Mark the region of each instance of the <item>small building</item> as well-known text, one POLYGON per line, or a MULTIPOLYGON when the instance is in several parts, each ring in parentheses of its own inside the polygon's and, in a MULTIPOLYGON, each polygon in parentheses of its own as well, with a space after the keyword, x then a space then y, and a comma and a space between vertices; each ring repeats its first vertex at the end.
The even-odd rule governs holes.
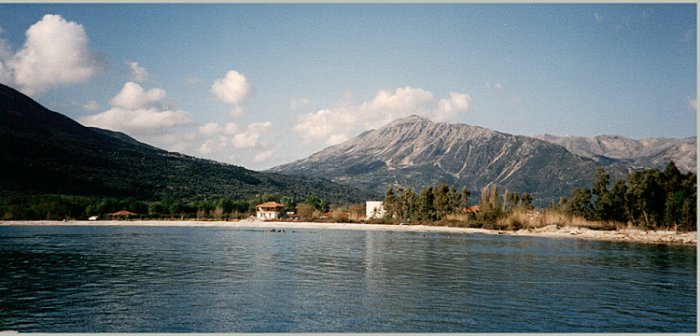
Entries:
POLYGON ((131 217, 136 216, 137 214, 126 210, 122 210, 117 212, 109 214, 108 217, 114 219, 127 219, 131 217))
POLYGON ((282 212, 284 205, 277 202, 272 201, 256 205, 257 213, 257 218, 261 220, 272 220, 282 218, 283 213, 282 212))
POLYGON ((385 211, 383 205, 383 201, 366 201, 366 217, 367 219, 378 218, 383 218, 385 214, 385 211))

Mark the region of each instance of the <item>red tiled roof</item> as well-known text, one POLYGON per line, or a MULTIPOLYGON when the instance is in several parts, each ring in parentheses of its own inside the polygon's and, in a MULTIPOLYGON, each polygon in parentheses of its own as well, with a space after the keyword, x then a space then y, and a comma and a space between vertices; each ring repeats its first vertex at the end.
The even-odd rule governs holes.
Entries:
POLYGON ((121 210, 121 211, 116 212, 109 215, 110 216, 118 217, 119 216, 134 216, 138 214, 125 210, 121 210))
POLYGON ((284 205, 280 203, 272 201, 268 202, 267 202, 260 204, 259 204, 255 207, 262 208, 279 208, 284 207, 284 205))

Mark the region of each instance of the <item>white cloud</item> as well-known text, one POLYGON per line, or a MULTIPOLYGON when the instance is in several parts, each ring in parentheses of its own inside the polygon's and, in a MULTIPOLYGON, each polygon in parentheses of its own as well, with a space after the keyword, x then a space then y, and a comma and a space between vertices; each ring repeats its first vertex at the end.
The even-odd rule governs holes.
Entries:
POLYGON ((596 13, 593 14, 595 19, 597 23, 601 23, 602 22, 604 18, 603 15, 600 14, 596 12, 596 13))
POLYGON ((216 139, 208 139, 201 145, 198 152, 205 155, 209 155, 220 151, 225 148, 228 143, 228 138, 224 136, 220 136, 216 139))
POLYGON ((258 163, 264 162, 269 160, 272 157, 273 153, 273 152, 269 150, 256 154, 254 157, 253 162, 258 163))
POLYGON ((227 72, 225 77, 214 81, 211 87, 212 91, 219 100, 232 106, 231 114, 237 116, 241 114, 242 110, 240 106, 247 98, 250 92, 250 87, 246 77, 242 74, 234 70, 232 70, 227 72))
POLYGON ((441 99, 438 103, 438 108, 434 111, 432 119, 436 121, 444 121, 442 122, 454 121, 460 112, 466 112, 469 110, 471 99, 469 95, 455 92, 451 92, 448 99, 441 99))
POLYGON ((688 105, 692 110, 697 112, 697 98, 690 98, 689 96, 688 101, 688 105))
POLYGON ((505 91, 505 87, 499 82, 497 82, 494 87, 495 88, 497 92, 501 93, 505 91))
POLYGON ((67 21, 59 15, 47 14, 27 30, 25 43, 19 51, 13 55, 4 41, 0 44, 0 78, 16 85, 25 93, 29 95, 42 95, 50 89, 59 85, 85 82, 96 74, 100 66, 99 56, 88 47, 88 38, 82 25, 67 21))
POLYGON ((137 83, 131 82, 127 82, 119 93, 109 101, 112 106, 135 110, 136 109, 143 109, 154 108, 160 106, 160 100, 165 97, 166 93, 163 89, 155 88, 146 91, 137 83))
POLYGON ((147 70, 139 65, 137 62, 128 62, 131 71, 130 78, 133 81, 140 82, 144 81, 148 78, 149 74, 147 70))
POLYGON ((166 129, 188 124, 193 122, 188 113, 181 111, 176 111, 152 109, 141 109, 131 110, 117 107, 111 109, 96 115, 89 116, 81 118, 81 122, 87 126, 99 127, 132 134, 145 135, 160 133, 166 129))
POLYGON ((392 90, 380 90, 371 101, 355 105, 350 102, 339 103, 331 107, 297 116, 296 123, 291 129, 307 143, 324 141, 326 145, 334 145, 345 141, 356 134, 364 130, 377 128, 396 119, 415 114, 441 121, 454 121, 460 112, 467 112, 469 108, 470 98, 467 94, 451 92, 449 98, 440 100, 436 105, 434 101, 434 95, 430 92, 421 88, 405 87, 392 90))
POLYGON ((154 136, 149 137, 150 142, 162 148, 172 151, 183 153, 191 151, 193 141, 197 138, 197 134, 193 132, 168 132, 170 133, 161 134, 154 136))
POLYGON ((299 99, 292 99, 290 102, 289 109, 293 111, 301 108, 305 108, 309 106, 311 101, 307 98, 301 98, 299 99))
POLYGON ((199 128, 200 133, 205 135, 210 136, 221 134, 227 134, 232 135, 238 132, 238 128, 237 124, 231 122, 227 123, 222 127, 219 123, 210 122, 202 125, 199 128))
POLYGON ((247 126, 248 127, 244 131, 233 136, 232 141, 233 148, 238 149, 244 149, 255 148, 262 144, 259 143, 260 137, 268 133, 272 130, 272 124, 268 121, 265 122, 253 123, 247 126))
POLYGON ((382 110, 401 111, 418 108, 425 105, 433 100, 433 94, 430 92, 420 88, 405 87, 394 90, 394 92, 384 90, 380 90, 375 97, 373 101, 368 104, 368 108, 374 110, 382 110))
POLYGON ((348 140, 348 139, 347 135, 343 134, 332 134, 326 141, 328 145, 336 145, 344 142, 348 140))
POLYGON ((98 103, 96 101, 92 100, 87 102, 83 105, 83 109, 90 112, 94 112, 100 109, 100 107, 98 103))
POLYGON ((79 119, 85 125, 120 131, 131 134, 150 135, 166 133, 169 129, 189 124, 193 121, 188 112, 166 109, 160 101, 166 94, 164 90, 157 88, 146 91, 137 83, 127 82, 119 93, 109 101, 112 108, 102 113, 79 119))

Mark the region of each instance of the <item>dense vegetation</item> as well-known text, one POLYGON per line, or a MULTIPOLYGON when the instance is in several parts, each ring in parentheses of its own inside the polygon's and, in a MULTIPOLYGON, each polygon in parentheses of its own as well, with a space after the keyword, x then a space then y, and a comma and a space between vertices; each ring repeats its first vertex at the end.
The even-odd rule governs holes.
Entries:
POLYGON ((589 220, 627 222, 645 229, 674 228, 685 231, 696 230, 697 224, 696 212, 697 176, 693 173, 682 174, 671 160, 663 171, 656 169, 647 169, 630 173, 626 179, 620 179, 610 186, 611 182, 610 176, 602 169, 598 169, 595 175, 592 188, 580 188, 574 189, 568 198, 562 198, 557 208, 573 215, 581 216, 589 220))
POLYGON ((278 199, 285 197, 304 199, 313 194, 330 203, 345 204, 371 198, 374 194, 319 178, 310 178, 252 171, 241 167, 192 157, 159 149, 137 141, 124 134, 84 126, 59 113, 48 110, 30 98, 0 83, 0 207, 0 217, 18 219, 75 218, 124 209, 141 214, 151 213, 172 216, 182 213, 195 213, 217 208, 216 203, 223 199, 235 204, 240 203, 240 210, 251 207, 242 205, 260 195, 269 194, 278 199), (156 208, 163 203, 168 210, 149 212, 143 210, 152 204, 156 208), (101 211, 86 211, 89 204, 101 211))
MULTIPOLYGON (((92 216, 97 216, 101 219, 109 219, 112 214, 124 209, 135 214, 127 217, 134 219, 178 219, 221 220, 240 219, 255 215, 256 205, 270 201, 281 201, 285 206, 285 210, 293 211, 298 208, 305 208, 310 209, 312 215, 324 212, 336 207, 312 194, 300 201, 293 197, 282 196, 273 194, 263 194, 252 198, 235 200, 225 197, 209 200, 191 201, 187 202, 182 200, 167 198, 156 201, 144 201, 133 198, 96 198, 81 196, 49 195, 33 196, 16 196, 0 198, 0 219, 14 220, 44 219, 49 220, 86 219, 92 216)), ((123 219, 128 216, 118 216, 114 219, 123 219)))
POLYGON ((417 194, 411 189, 399 189, 395 192, 391 186, 387 191, 384 200, 385 219, 406 222, 418 222, 425 223, 454 220, 470 221, 474 223, 494 222, 498 218, 516 209, 532 209, 532 197, 527 193, 511 193, 506 190, 501 199, 496 186, 492 185, 482 189, 479 207, 469 207, 470 192, 463 186, 458 193, 456 186, 449 186, 443 183, 434 187, 430 186, 423 189, 417 194))
POLYGON ((469 191, 463 187, 459 193, 455 187, 445 184, 424 188, 418 195, 410 189, 388 189, 384 197, 385 220, 391 222, 402 222, 441 223, 450 225, 504 229, 518 229, 525 226, 523 218, 537 216, 541 225, 562 224, 562 214, 571 222, 572 216, 591 223, 582 223, 592 227, 615 228, 621 223, 645 229, 671 228, 683 231, 692 231, 697 229, 696 206, 697 175, 693 173, 682 174, 671 161, 663 171, 656 169, 647 169, 630 173, 625 179, 619 179, 611 186, 611 176, 602 169, 598 169, 593 176, 592 188, 575 188, 568 197, 561 197, 560 202, 536 214, 531 214, 533 199, 529 193, 513 193, 506 190, 501 196, 495 184, 482 189, 478 208, 469 206, 469 191), (546 216, 554 214, 559 216, 546 216))

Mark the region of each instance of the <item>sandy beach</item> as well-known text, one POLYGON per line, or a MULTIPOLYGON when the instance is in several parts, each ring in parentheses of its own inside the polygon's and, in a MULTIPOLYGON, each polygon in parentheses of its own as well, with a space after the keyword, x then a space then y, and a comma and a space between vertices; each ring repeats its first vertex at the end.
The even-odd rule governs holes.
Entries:
POLYGON ((489 230, 485 229, 419 225, 397 225, 375 224, 341 223, 285 222, 266 222, 254 220, 230 221, 165 221, 161 220, 107 221, 56 221, 41 220, 37 221, 0 221, 0 226, 158 226, 191 227, 259 228, 268 230, 319 229, 354 230, 378 231, 440 232, 460 234, 484 234, 522 236, 531 236, 568 239, 581 239, 628 242, 697 245, 697 232, 677 233, 673 231, 647 231, 632 229, 609 231, 591 230, 586 228, 549 226, 530 230, 508 231, 489 230))

